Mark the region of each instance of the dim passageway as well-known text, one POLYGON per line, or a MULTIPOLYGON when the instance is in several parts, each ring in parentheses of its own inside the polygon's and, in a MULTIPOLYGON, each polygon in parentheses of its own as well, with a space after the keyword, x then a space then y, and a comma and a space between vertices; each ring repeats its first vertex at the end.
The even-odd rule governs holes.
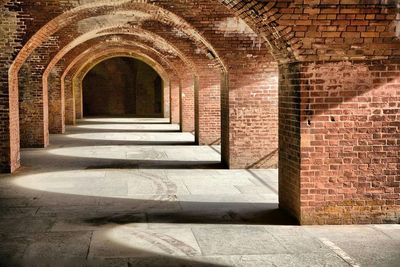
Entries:
POLYGON ((1 175, 0 184, 1 199, 0 204, 0 235, 2 242, 0 257, 6 266, 21 263, 29 266, 36 261, 41 263, 48 262, 68 266, 91 264, 111 266, 290 266, 295 262, 297 266, 329 264, 333 266, 393 266, 400 261, 399 249, 400 225, 338 226, 297 226, 296 221, 278 209, 278 185, 277 170, 223 169, 220 162, 220 146, 195 146, 193 134, 179 132, 179 125, 170 124, 167 119, 153 118, 86 118, 69 127, 65 135, 52 135, 50 147, 43 149, 23 149, 22 154, 23 168, 15 175, 1 175))

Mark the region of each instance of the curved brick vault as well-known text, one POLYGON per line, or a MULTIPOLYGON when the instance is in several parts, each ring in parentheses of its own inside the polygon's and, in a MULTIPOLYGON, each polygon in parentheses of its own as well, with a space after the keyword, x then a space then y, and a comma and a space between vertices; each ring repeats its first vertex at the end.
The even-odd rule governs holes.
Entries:
MULTIPOLYGON (((67 124, 74 124, 75 117, 80 119, 82 115, 82 103, 80 97, 80 88, 82 80, 87 71, 97 63, 96 59, 101 58, 102 60, 113 57, 122 56, 133 57, 143 61, 154 68, 160 74, 169 90, 170 80, 169 76, 179 77, 177 71, 171 63, 160 55, 146 46, 135 43, 118 40, 118 42, 111 37, 112 43, 108 39, 106 43, 102 37, 95 44, 85 51, 86 46, 81 47, 76 51, 78 56, 69 62, 64 61, 53 69, 53 71, 49 72, 51 81, 49 84, 49 97, 52 99, 49 104, 52 117, 50 121, 50 131, 53 133, 63 133, 64 129, 61 117, 67 112, 67 124), (65 100, 62 94, 66 92, 69 100, 65 109, 61 108, 65 105, 65 100), (65 91, 65 84, 69 85, 65 91), (77 97, 73 99, 73 92, 77 97), (73 105, 74 100, 77 103, 73 105), (72 91, 76 89, 79 91, 72 91), (86 66, 85 70, 82 69, 86 66)), ((44 81, 48 78, 44 75, 44 81)), ((170 92, 166 92, 167 97, 170 92)))
MULTIPOLYGON (((82 88, 82 84, 83 80, 88 73, 97 65, 101 63, 110 59, 120 57, 131 58, 139 60, 143 62, 152 67, 155 72, 160 76, 164 83, 163 92, 162 99, 163 97, 163 113, 164 117, 169 118, 170 116, 169 112, 170 110, 169 104, 171 103, 169 98, 170 94, 169 90, 170 80, 169 75, 163 67, 155 61, 154 61, 146 55, 139 52, 135 52, 134 48, 124 47, 126 48, 117 50, 118 49, 111 50, 107 49, 94 57, 92 57, 86 62, 86 65, 81 66, 72 78, 72 87, 75 111, 72 115, 76 118, 82 118, 83 112, 82 88), (80 110, 80 115, 78 114, 77 110, 80 110)), ((65 86, 65 81, 63 82, 64 86, 65 86)), ((63 76, 65 80, 66 76, 63 76)))
MULTIPOLYGON (((70 64, 61 77, 62 85, 68 84, 71 86, 66 90, 76 95, 75 99, 71 99, 77 101, 75 105, 76 112, 73 111, 73 106, 65 110, 72 110, 70 115, 72 120, 71 123, 74 123, 74 118, 81 118, 82 116, 81 88, 83 79, 90 70, 92 68, 100 62, 113 57, 119 57, 123 56, 128 57, 132 57, 142 61, 153 67, 158 74, 162 77, 165 84, 165 90, 164 95, 169 98, 170 78, 173 75, 177 75, 176 70, 171 67, 169 61, 164 64, 160 64, 161 60, 155 61, 147 55, 142 52, 143 48, 139 46, 126 44, 121 46, 121 42, 113 45, 109 43, 107 46, 101 45, 92 50, 84 57, 77 61, 70 64)), ((169 99, 165 99, 165 108, 169 110, 169 99)), ((156 60, 160 58, 155 57, 156 60)))
POLYGON ((311 0, 278 0, 264 1, 248 0, 138 1, 122 0, 100 1, 55 1, 5 0, 0 7, 0 89, 0 170, 14 172, 20 165, 19 146, 42 147, 48 144, 48 132, 63 132, 65 123, 72 123, 79 114, 79 85, 85 73, 95 62, 118 55, 130 55, 151 63, 168 80, 171 120, 180 123, 183 131, 194 131, 199 144, 221 144, 222 161, 231 168, 266 168, 279 166, 280 207, 294 215, 302 224, 329 223, 370 223, 399 222, 400 214, 400 55, 400 23, 398 0, 311 0))
MULTIPOLYGON (((94 37, 86 42, 80 44, 80 47, 89 47, 100 40, 105 41, 105 38, 113 38, 111 39, 119 38, 122 40, 131 40, 131 42, 140 43, 142 47, 146 46, 147 48, 160 55, 167 54, 162 57, 168 58, 168 61, 173 61, 180 73, 186 73, 191 76, 199 74, 195 63, 190 59, 177 48, 164 39, 147 31, 127 28, 107 28, 107 30, 103 30, 99 36, 94 37), (103 40, 99 38, 103 36, 103 40), (163 50, 159 48, 163 46, 163 50)), ((192 128, 194 123, 192 114, 191 118, 182 121, 182 126, 192 128), (189 124, 189 126, 185 125, 189 124)), ((189 115, 193 110, 193 98, 189 104, 185 114, 189 115)), ((62 55, 71 49, 72 46, 66 46, 65 52, 63 49, 58 53, 62 55)), ((72 53, 79 54, 80 48, 78 48, 71 52, 72 53)), ((56 56, 53 61, 54 65, 61 56, 56 56)), ((74 56, 67 55, 67 58, 74 58, 74 56)), ((175 111, 174 119, 178 116, 175 111)), ((178 82, 182 79, 177 79, 174 83, 178 82)))
MULTIPOLYGON (((88 61, 90 56, 94 54, 98 54, 99 52, 107 54, 108 49, 117 46, 121 48, 129 49, 133 52, 139 50, 156 58, 155 62, 159 62, 163 65, 171 65, 170 61, 171 59, 178 62, 177 67, 185 66, 185 62, 180 62, 176 56, 169 55, 170 59, 166 59, 164 55, 154 48, 152 48, 145 44, 140 44, 137 36, 132 32, 124 32, 124 35, 119 35, 115 32, 112 34, 108 33, 94 38, 85 42, 74 48, 67 48, 71 51, 67 53, 63 48, 60 51, 48 66, 43 76, 45 82, 49 73, 52 73, 56 80, 59 81, 61 76, 63 81, 71 68, 73 68, 74 64, 80 60, 82 64, 88 61), (65 58, 61 58, 63 54, 65 58)), ((72 112, 66 114, 68 118, 67 123, 74 123, 73 109, 66 109, 72 112)), ((52 111, 53 116, 61 116, 59 105, 55 105, 55 110, 52 111)), ((52 95, 57 99, 61 99, 57 95, 57 90, 49 93, 50 97, 52 95)), ((54 130, 55 133, 62 131, 59 124, 54 130)), ((174 68, 174 76, 178 78, 178 71, 174 68)), ((72 94, 70 94, 70 101, 72 101, 72 94)), ((66 83, 71 85, 71 80, 66 83)), ((167 67, 171 70, 171 66, 167 67)), ((71 77, 74 75, 70 75, 67 77, 71 77)), ((57 88, 57 84, 53 87, 57 88)), ((154 64, 149 64, 153 66, 154 64)))

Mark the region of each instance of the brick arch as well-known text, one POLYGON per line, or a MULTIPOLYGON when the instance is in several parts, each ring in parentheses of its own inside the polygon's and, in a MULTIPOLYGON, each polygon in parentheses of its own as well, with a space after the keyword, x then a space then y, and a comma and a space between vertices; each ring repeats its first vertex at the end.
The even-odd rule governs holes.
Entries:
MULTIPOLYGON (((172 73, 173 77, 178 77, 176 69, 174 65, 183 66, 185 62, 171 64, 170 59, 168 54, 164 55, 152 47, 140 42, 132 35, 105 35, 87 41, 74 48, 62 58, 58 60, 53 60, 53 64, 49 64, 43 76, 43 86, 45 87, 48 80, 49 96, 50 100, 49 103, 49 129, 51 133, 57 134, 64 133, 65 129, 65 118, 68 124, 74 123, 75 116, 71 115, 74 111, 70 102, 72 101, 72 79, 70 75, 64 74, 68 78, 66 82, 66 92, 61 90, 61 77, 65 71, 74 71, 73 66, 82 58, 83 64, 92 53, 101 53, 112 48, 119 48, 123 47, 128 48, 134 51, 140 51, 152 58, 166 69, 168 73, 172 73), (67 112, 65 112, 65 103, 67 103, 67 112), (64 94, 67 98, 67 101, 64 100, 64 94), (118 37, 117 41, 114 37, 118 37), (54 67, 55 61, 57 63, 54 67)), ((78 119, 80 115, 81 108, 77 100, 75 109, 78 119)))
MULTIPOLYGON (((104 1, 87 4, 74 8, 63 13, 48 22, 35 33, 30 38, 21 49, 14 48, 19 51, 8 69, 8 82, 9 108, 10 111, 8 121, 11 122, 7 126, 9 132, 20 132, 19 128, 18 99, 18 73, 22 65, 32 53, 37 48, 50 37, 61 29, 66 27, 70 24, 83 19, 94 16, 100 12, 111 12, 133 10, 140 8, 143 10, 151 10, 153 15, 152 19, 159 21, 180 29, 180 30, 200 44, 207 48, 213 55, 214 59, 219 65, 224 66, 221 59, 212 45, 193 27, 185 20, 172 12, 158 6, 138 1, 128 1, 113 3, 104 1)), ((17 169, 19 165, 19 138, 10 138, 9 147, 10 154, 12 159, 10 164, 13 170, 17 169)), ((48 113, 46 109, 48 100, 46 96, 43 99, 44 108, 43 117, 46 122, 48 113)), ((44 142, 43 145, 47 146, 48 135, 44 129, 44 142)), ((45 122, 43 129, 48 128, 45 122)), ((22 41, 25 37, 21 36, 22 41)))
POLYGON ((111 35, 128 35, 137 36, 146 40, 152 42, 157 46, 162 46, 169 50, 173 51, 178 57, 196 73, 197 72, 197 68, 194 62, 184 54, 175 46, 160 36, 151 32, 141 29, 133 28, 111 27, 107 27, 98 29, 84 34, 61 49, 49 64, 43 76, 47 76, 50 71, 57 63, 60 59, 64 57, 67 53, 80 44, 99 37, 111 35))
MULTIPOLYGON (((193 27, 185 20, 172 12, 161 7, 137 0, 135 1, 126 1, 114 3, 110 3, 107 1, 100 1, 83 5, 70 10, 58 16, 49 22, 34 34, 26 43, 19 52, 14 61, 10 67, 10 73, 16 73, 31 53, 44 42, 47 38, 51 36, 61 29, 78 20, 82 21, 89 18, 100 17, 98 13, 107 14, 107 12, 112 12, 116 13, 115 17, 119 18, 118 11, 123 11, 126 16, 130 12, 134 14, 139 11, 152 15, 149 17, 145 17, 146 20, 150 19, 162 22, 177 28, 211 51, 222 67, 225 68, 224 64, 211 44, 193 27)), ((125 23, 128 23, 130 18, 128 17, 125 23)))
POLYGON ((129 49, 125 49, 121 48, 112 52, 106 51, 107 54, 101 55, 97 55, 89 60, 85 65, 81 66, 75 74, 74 77, 78 76, 85 77, 89 71, 97 65, 106 60, 117 57, 127 57, 135 59, 142 61, 153 68, 160 76, 165 82, 169 82, 170 76, 161 65, 156 62, 146 55, 141 53, 135 52, 129 49))
MULTIPOLYGON (((35 52, 28 63, 26 63, 28 66, 33 65, 37 69, 36 76, 32 79, 36 86, 29 85, 28 89, 34 97, 36 97, 37 101, 33 103, 28 98, 28 102, 23 106, 22 113, 27 115, 21 119, 21 129, 23 129, 23 133, 21 135, 21 143, 25 146, 32 146, 37 144, 41 147, 42 141, 45 146, 48 144, 48 130, 47 123, 48 125, 47 113, 47 92, 43 91, 47 88, 46 81, 47 73, 40 75, 41 69, 46 68, 47 64, 57 51, 57 48, 52 47, 53 52, 49 53, 45 46, 39 48, 35 52), (36 113, 43 111, 43 120, 35 120, 40 124, 44 124, 37 127, 33 127, 29 125, 31 120, 36 113), (37 129, 35 133, 36 139, 28 137, 31 135, 30 129, 37 129), (33 57, 39 59, 39 61, 32 61, 33 57), (39 98, 41 93, 44 101, 39 98)), ((184 55, 177 48, 173 47, 166 41, 148 31, 142 31, 136 28, 137 29, 132 30, 136 36, 143 38, 146 37, 147 42, 154 43, 158 46, 167 47, 168 51, 173 51, 192 66, 190 69, 195 68, 193 63, 186 59, 184 55)), ((94 31, 84 36, 84 37, 72 42, 73 44, 63 44, 59 46, 65 46, 65 51, 63 48, 63 52, 66 52, 83 41, 89 36, 93 37, 97 36, 94 31)), ((104 31, 99 36, 104 36, 115 33, 113 28, 106 27, 104 31)), ((57 62, 58 57, 55 57, 53 63, 57 62)), ((124 34, 129 30, 125 29, 122 34, 124 34)), ((28 82, 24 84, 28 87, 28 82)), ((176 40, 168 40, 173 42, 176 40)), ((188 53, 187 49, 185 52, 188 53)))
MULTIPOLYGON (((126 38, 125 36, 137 37, 137 42, 145 42, 143 40, 157 47, 161 47, 160 51, 168 50, 168 52, 178 56, 183 62, 187 69, 195 73, 197 72, 197 67, 193 61, 185 54, 167 40, 149 31, 137 28, 127 27, 124 28, 120 27, 104 27, 87 33, 82 35, 70 43, 61 48, 61 49, 51 60, 43 74, 42 80, 43 88, 47 88, 48 77, 50 71, 57 63, 63 57, 70 51, 81 44, 94 40, 103 36, 115 36, 119 38, 126 38)), ((64 124, 62 123, 51 132, 55 133, 64 132, 64 124)), ((60 114, 53 113, 52 116, 63 116, 60 114)), ((152 51, 156 51, 156 49, 152 47, 152 51)), ((55 107, 56 109, 60 109, 62 107, 55 107)), ((150 50, 150 45, 146 47, 150 50)), ((67 118, 71 118, 71 116, 67 116, 67 118)))
POLYGON ((178 72, 175 66, 166 58, 160 53, 156 50, 146 45, 134 42, 130 42, 126 40, 122 42, 112 42, 100 43, 86 50, 79 56, 73 59, 68 65, 62 75, 62 77, 70 76, 74 76, 83 68, 85 64, 94 60, 101 55, 105 55, 113 53, 118 52, 135 55, 143 58, 142 61, 145 61, 148 65, 156 67, 159 71, 160 77, 162 72, 166 80, 170 80, 171 73, 174 75, 179 76, 178 72), (159 60, 157 60, 145 53, 145 51, 148 53, 154 53, 159 60), (139 52, 139 49, 143 50, 143 52, 139 52))
MULTIPOLYGON (((66 80, 72 80, 82 73, 83 68, 88 65, 88 62, 92 62, 99 58, 103 58, 108 56, 117 54, 122 55, 130 56, 134 57, 136 55, 138 59, 139 57, 151 66, 156 66, 156 68, 161 75, 165 79, 169 82, 171 76, 179 77, 176 68, 165 58, 160 54, 154 53, 158 56, 158 60, 145 54, 146 50, 150 52, 156 52, 147 46, 136 43, 130 43, 128 42, 124 43, 118 42, 120 43, 106 43, 100 44, 91 48, 80 57, 75 58, 67 67, 61 77, 62 88, 65 89, 65 84, 66 80), (138 50, 144 50, 141 52, 138 50)), ((69 104, 68 122, 74 122, 74 118, 73 114, 75 113, 73 104, 69 104)), ((71 92, 65 92, 71 98, 72 96, 71 92)), ((69 102, 71 102, 70 98, 69 102)))
MULTIPOLYGON (((83 81, 86 76, 90 71, 92 69, 99 64, 105 61, 113 58, 122 57, 136 59, 145 63, 153 69, 162 79, 164 85, 162 91, 163 91, 162 102, 162 111, 165 116, 169 117, 170 106, 170 74, 158 63, 148 56, 144 54, 133 50, 128 48, 115 48, 112 50, 107 49, 101 53, 97 54, 92 57, 84 64, 78 68, 76 73, 72 76, 72 83, 73 99, 72 104, 74 105, 72 115, 77 119, 76 113, 79 108, 80 116, 84 115, 83 114, 83 110, 82 85, 83 81)), ((62 81, 62 86, 65 86, 65 76, 63 76, 62 81)))
MULTIPOLYGON (((170 7, 161 2, 159 3, 161 7, 154 5, 150 5, 146 3, 133 1, 127 1, 116 3, 112 3, 103 1, 89 4, 74 8, 59 15, 49 22, 35 33, 30 36, 31 29, 28 30, 27 38, 31 37, 25 44, 16 57, 9 70, 9 79, 8 84, 10 94, 16 93, 18 87, 17 80, 17 71, 25 61, 30 54, 37 48, 50 36, 74 22, 90 17, 95 13, 103 12, 103 13, 119 11, 145 7, 154 11, 154 20, 159 21, 177 28, 182 32, 194 40, 196 40, 196 43, 206 48, 207 51, 202 51, 209 53, 213 57, 215 62, 222 62, 221 58, 213 47, 203 36, 203 29, 201 34, 186 21, 168 9, 175 10, 172 6, 170 7)), ((18 120, 14 118, 10 118, 10 125, 9 129, 14 132, 19 132, 18 120)), ((17 101, 10 101, 10 109, 17 110, 18 108, 17 101)), ((49 15, 56 14, 64 9, 70 8, 71 6, 66 5, 49 15)), ((19 148, 12 148, 11 151, 17 151, 19 148)), ((224 16, 231 13, 223 11, 224 16)), ((12 142, 13 146, 17 142, 12 142)), ((35 24, 27 24, 31 26, 35 24)), ((29 7, 30 4, 25 5, 29 7)), ((54 2, 52 5, 56 5, 54 2)))
MULTIPOLYGON (((65 56, 68 60, 63 58, 59 64, 51 70, 48 68, 45 73, 52 73, 52 83, 49 83, 49 94, 53 100, 51 102, 49 106, 51 112, 50 131, 53 133, 63 133, 65 129, 65 118, 68 125, 74 122, 75 119, 72 101, 73 92, 72 91, 72 77, 76 71, 76 65, 83 64, 89 60, 88 57, 95 57, 100 54, 106 54, 123 49, 128 50, 127 52, 135 52, 147 55, 165 69, 168 74, 178 78, 178 72, 173 64, 163 54, 151 47, 140 43, 130 36, 126 35, 118 37, 124 38, 123 41, 119 41, 113 40, 113 34, 108 36, 98 37, 80 45, 65 56), (66 84, 64 93, 64 86, 61 85, 61 80, 66 84), (67 112, 65 112, 65 103, 67 106, 67 112), (132 40, 127 39, 129 36, 132 40)), ((78 101, 75 108, 80 118, 80 106, 78 101)), ((48 80, 44 77, 43 81, 48 80)))
POLYGON ((235 13, 236 16, 242 19, 264 40, 277 61, 281 63, 298 62, 323 61, 328 60, 332 61, 353 60, 381 60, 400 55, 398 51, 400 44, 398 9, 397 1, 337 1, 302 1, 280 0, 263 1, 253 0, 217 0, 235 13))
MULTIPOLYGON (((277 62, 281 62, 296 61, 294 52, 290 44, 290 40, 287 33, 291 31, 293 27, 280 27, 277 23, 278 16, 277 18, 275 15, 280 7, 277 7, 278 1, 271 1, 237 0, 215 0, 224 5, 234 13, 237 17, 242 19, 248 26, 262 38, 277 62)), ((281 1, 284 3, 280 3, 281 7, 289 6, 289 1, 281 1)))

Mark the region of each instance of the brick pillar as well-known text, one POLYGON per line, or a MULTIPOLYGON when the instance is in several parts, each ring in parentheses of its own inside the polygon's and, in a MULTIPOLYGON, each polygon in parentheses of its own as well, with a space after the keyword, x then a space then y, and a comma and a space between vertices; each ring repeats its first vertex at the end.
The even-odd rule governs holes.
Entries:
POLYGON ((176 124, 180 123, 180 91, 179 80, 173 78, 170 82, 170 106, 171 112, 170 110, 171 118, 171 123, 176 123, 176 124))
POLYGON ((222 161, 231 168, 271 168, 277 166, 278 142, 278 69, 276 63, 268 63, 253 61, 240 66, 246 66, 246 70, 238 66, 232 67, 228 76, 223 81, 221 96, 222 100, 221 113, 222 135, 222 161))
POLYGON ((61 86, 61 75, 62 67, 57 64, 50 73, 48 77, 48 82, 49 104, 49 132, 52 134, 61 134, 65 132, 65 117, 64 92, 61 86))
POLYGON ((281 65, 279 68, 279 152, 279 206, 297 218, 300 218, 300 152, 300 75, 300 65, 295 63, 288 65, 281 65))
POLYGON ((19 73, 19 99, 20 105, 19 109, 20 117, 20 139, 21 147, 29 148, 32 147, 46 147, 49 143, 48 118, 48 96, 47 87, 48 89, 47 81, 42 78, 45 66, 35 61, 35 57, 31 56, 24 64, 19 73))
POLYGON ((163 114, 164 118, 170 118, 170 85, 169 81, 163 81, 163 89, 164 87, 163 94, 163 114))
POLYGON ((75 102, 74 95, 74 91, 72 83, 72 78, 70 75, 66 75, 61 81, 62 87, 64 88, 65 100, 65 121, 66 125, 75 125, 76 123, 75 102))
POLYGON ((280 206, 297 216, 301 224, 393 223, 398 223, 400 218, 400 122, 399 104, 400 100, 400 58, 382 61, 322 62, 294 64, 281 67, 280 110, 280 206))
POLYGON ((75 110, 75 115, 76 119, 82 119, 83 117, 83 104, 82 85, 82 80, 77 77, 74 77, 72 80, 72 85, 74 94, 75 110))
MULTIPOLYGON (((0 78, 0 148, 0 172, 13 172, 20 167, 20 146, 19 123, 18 86, 18 80, 17 73, 11 74, 11 79, 9 80, 7 75, 1 75, 0 78)), ((0 73, 8 73, 8 69, 6 66, 9 64, 5 64, 0 67, 0 73)))
POLYGON ((186 77, 181 80, 180 93, 180 100, 181 106, 180 110, 181 114, 180 113, 181 123, 181 130, 184 132, 194 132, 195 128, 194 115, 195 117, 194 106, 194 78, 190 75, 186 75, 186 77))
POLYGON ((195 93, 196 109, 196 142, 201 145, 205 145, 220 144, 221 138, 221 102, 220 98, 221 84, 221 76, 217 71, 214 75, 200 76, 198 82, 198 87, 195 93))
POLYGON ((21 11, 19 2, 4 2, 0 7, 0 30, 1 34, 0 43, 0 74, 0 162, 0 172, 14 172, 20 165, 19 111, 18 94, 18 70, 9 73, 10 67, 21 46, 21 40, 19 30, 23 28, 24 24, 19 13, 21 11))

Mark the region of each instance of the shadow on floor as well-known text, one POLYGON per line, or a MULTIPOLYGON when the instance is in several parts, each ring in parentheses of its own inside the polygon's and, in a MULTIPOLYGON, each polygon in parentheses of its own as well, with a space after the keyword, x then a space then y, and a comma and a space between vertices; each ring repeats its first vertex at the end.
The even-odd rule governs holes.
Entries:
MULTIPOLYGON (((70 138, 71 142, 72 143, 65 147, 69 147, 92 146, 147 146, 167 146, 180 145, 184 146, 195 145, 195 141, 140 141, 118 140, 94 140, 74 138, 70 138)), ((50 147, 54 146, 51 143, 50 147)), ((58 146, 60 147, 64 147, 64 146, 58 146)))
POLYGON ((168 133, 181 133, 181 131, 176 129, 106 129, 86 128, 75 128, 73 129, 75 130, 66 132, 67 136, 68 134, 72 134, 91 133, 111 133, 109 134, 118 133, 168 133))
POLYGON ((129 162, 121 162, 119 161, 104 165, 95 165, 86 167, 86 169, 92 169, 90 170, 101 169, 133 169, 137 168, 144 169, 224 169, 224 165, 220 162, 194 161, 163 161, 147 160, 149 161, 141 160, 132 160, 129 162))
MULTIPOLYGON (((172 124, 169 122, 161 122, 163 121, 155 122, 150 121, 146 122, 147 121, 139 122, 133 122, 115 121, 116 122, 108 121, 102 121, 98 120, 94 121, 83 120, 79 120, 77 121, 78 125, 111 125, 126 124, 139 125, 143 124, 147 125, 148 124, 160 125, 165 125, 172 124)), ((67 125, 67 127, 74 127, 74 125, 67 125)))
MULTIPOLYGON (((178 202, 184 205, 188 205, 192 208, 182 211, 152 212, 146 213, 147 223, 184 224, 217 224, 215 225, 226 224, 255 225, 298 225, 297 221, 283 211, 279 210, 276 203, 239 203, 203 202, 178 202)), ((140 222, 141 213, 134 212, 130 213, 112 214, 106 216, 94 217, 83 220, 85 223, 97 226, 101 226, 109 224, 127 224, 140 222)), ((149 205, 153 207, 163 206, 162 202, 143 200, 142 204, 149 205)), ((139 200, 134 200, 133 203, 137 202, 139 200)))

